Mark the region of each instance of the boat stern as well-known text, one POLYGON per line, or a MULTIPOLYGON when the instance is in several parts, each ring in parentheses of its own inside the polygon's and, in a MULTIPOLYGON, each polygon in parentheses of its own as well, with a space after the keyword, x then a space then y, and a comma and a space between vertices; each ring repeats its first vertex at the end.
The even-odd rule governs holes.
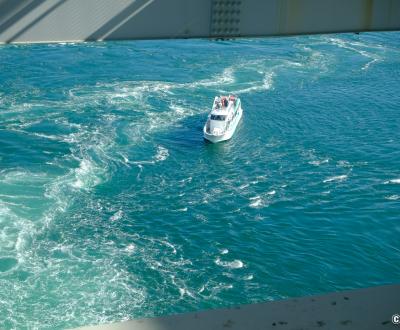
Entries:
POLYGON ((208 132, 207 131, 207 124, 206 124, 203 129, 203 135, 204 139, 212 143, 217 143, 226 140, 225 135, 223 134, 218 135, 216 134, 212 134, 208 132))

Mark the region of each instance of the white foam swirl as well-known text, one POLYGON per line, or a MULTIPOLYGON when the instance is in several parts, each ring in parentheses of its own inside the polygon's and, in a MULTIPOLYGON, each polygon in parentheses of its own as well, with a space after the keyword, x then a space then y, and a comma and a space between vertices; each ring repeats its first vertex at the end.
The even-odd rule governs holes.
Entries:
POLYGON ((232 261, 223 261, 219 258, 218 257, 215 261, 215 263, 219 266, 220 266, 231 269, 237 269, 242 268, 244 267, 244 263, 240 260, 237 259, 232 261))

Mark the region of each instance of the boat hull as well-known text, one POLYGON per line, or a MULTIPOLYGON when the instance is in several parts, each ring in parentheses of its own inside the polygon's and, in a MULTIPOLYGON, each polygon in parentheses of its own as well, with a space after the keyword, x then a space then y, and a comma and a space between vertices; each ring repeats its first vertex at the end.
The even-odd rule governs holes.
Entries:
POLYGON ((203 135, 206 140, 212 143, 216 143, 226 141, 232 138, 233 134, 234 134, 239 123, 242 117, 242 113, 243 113, 241 106, 238 113, 238 114, 235 120, 236 121, 233 121, 231 126, 229 130, 227 130, 224 134, 218 135, 207 133, 206 129, 206 125, 204 126, 203 131, 203 135))

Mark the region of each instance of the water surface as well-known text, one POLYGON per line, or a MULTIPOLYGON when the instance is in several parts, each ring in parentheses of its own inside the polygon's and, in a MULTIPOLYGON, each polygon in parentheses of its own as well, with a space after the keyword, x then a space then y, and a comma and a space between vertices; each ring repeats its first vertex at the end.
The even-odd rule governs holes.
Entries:
POLYGON ((0 320, 2 329, 55 329, 299 296, 400 282, 400 33, 374 33, 243 40, 219 42, 201 40, 0 46, 0 320), (216 145, 203 142, 202 129, 214 96, 221 93, 236 93, 241 97, 244 110, 243 119, 232 141, 216 145))

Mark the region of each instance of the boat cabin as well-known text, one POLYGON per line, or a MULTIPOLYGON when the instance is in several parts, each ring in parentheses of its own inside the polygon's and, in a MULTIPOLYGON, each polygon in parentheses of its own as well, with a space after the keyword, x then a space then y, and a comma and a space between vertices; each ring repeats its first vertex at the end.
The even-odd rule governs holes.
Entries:
POLYGON ((227 96, 219 96, 215 97, 212 110, 209 117, 209 121, 207 126, 207 130, 211 132, 222 132, 226 130, 227 126, 227 122, 231 121, 235 116, 240 100, 236 97, 232 95, 227 96))

